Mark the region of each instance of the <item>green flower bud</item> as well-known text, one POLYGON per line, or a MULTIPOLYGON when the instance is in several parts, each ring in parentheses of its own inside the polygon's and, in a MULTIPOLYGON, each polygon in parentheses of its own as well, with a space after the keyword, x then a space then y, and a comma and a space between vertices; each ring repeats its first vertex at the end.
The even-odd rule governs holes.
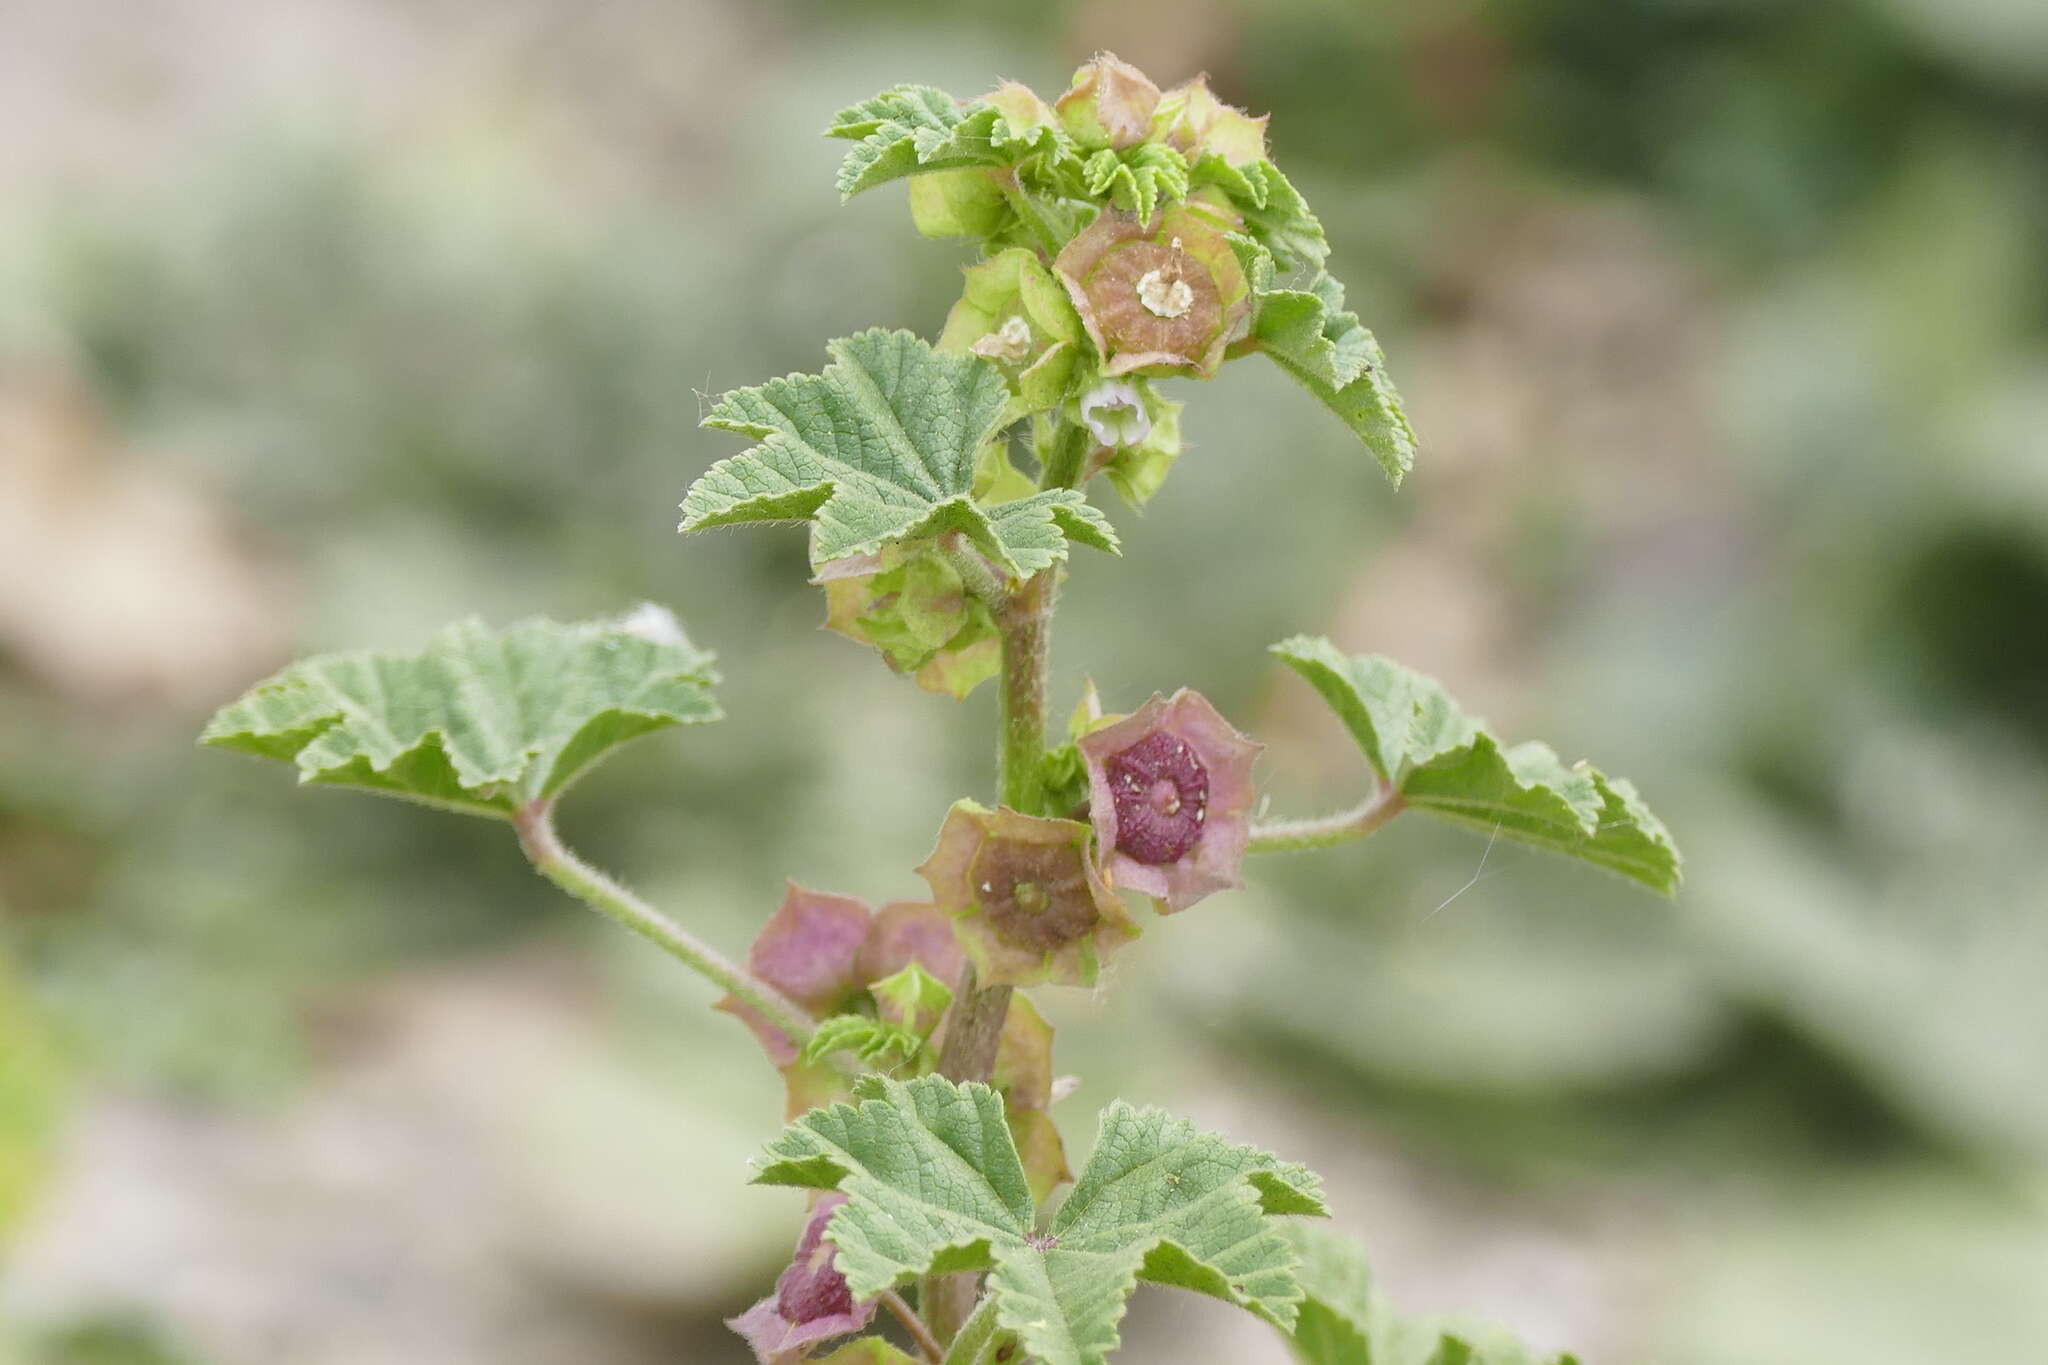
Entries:
POLYGON ((910 675, 922 689, 962 698, 1000 668, 1000 639, 987 606, 968 594, 957 569, 930 544, 890 546, 878 553, 837 560, 822 566, 814 580, 826 589, 828 611, 825 628, 876 648, 895 671, 910 675))
POLYGON ((1233 167, 1267 159, 1265 136, 1269 116, 1252 117, 1243 110, 1221 102, 1209 88, 1206 76, 1199 76, 1165 93, 1159 100, 1150 127, 1150 139, 1163 142, 1184 154, 1191 163, 1208 154, 1215 154, 1233 167))
POLYGON ((1009 208, 992 171, 980 168, 924 172, 909 179, 909 199, 914 225, 922 235, 931 238, 985 237, 999 231, 1007 219, 1009 208))
POLYGON ((1147 139, 1161 94, 1157 86, 1135 67, 1105 52, 1078 69, 1069 90, 1053 104, 1061 124, 1080 146, 1090 151, 1108 148, 1123 150, 1147 139))
POLYGON ((1032 129, 1056 126, 1060 121, 1057 112, 1029 87, 1015 81, 1005 80, 999 83, 996 90, 982 97, 982 101, 996 109, 1015 135, 1032 129))

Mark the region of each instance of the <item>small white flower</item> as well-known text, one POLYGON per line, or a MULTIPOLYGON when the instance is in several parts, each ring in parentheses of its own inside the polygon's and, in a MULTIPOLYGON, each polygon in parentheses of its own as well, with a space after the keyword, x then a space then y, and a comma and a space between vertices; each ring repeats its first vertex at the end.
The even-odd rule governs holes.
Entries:
POLYGON ((1120 381, 1106 381, 1088 392, 1080 401, 1081 416, 1098 443, 1106 447, 1125 448, 1140 444, 1149 437, 1151 422, 1140 394, 1131 384, 1120 381))

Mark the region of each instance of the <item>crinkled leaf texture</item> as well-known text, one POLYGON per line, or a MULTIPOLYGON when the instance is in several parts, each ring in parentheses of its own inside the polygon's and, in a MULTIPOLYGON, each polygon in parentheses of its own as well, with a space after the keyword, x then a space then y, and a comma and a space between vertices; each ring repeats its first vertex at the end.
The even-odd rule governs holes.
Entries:
POLYGON ((1390 1311, 1373 1286, 1362 1252, 1354 1240, 1325 1226, 1289 1220, 1279 1227, 1299 1257, 1297 1276, 1304 1294, 1289 1342, 1302 1365, 1578 1365, 1573 1356, 1543 1357, 1497 1332, 1472 1336, 1444 1331, 1427 1321, 1400 1319, 1390 1311))
POLYGON ((1003 426, 1009 393, 999 367, 976 355, 940 353, 908 331, 875 329, 830 344, 834 362, 820 374, 795 374, 723 395, 703 424, 753 437, 759 445, 716 464, 691 486, 682 505, 684 531, 755 522, 813 521, 813 565, 874 551, 885 544, 957 531, 1012 574, 1033 574, 1066 557, 1069 538, 1114 553, 1118 542, 1106 519, 1076 491, 1056 488, 985 509, 971 498, 978 455, 1003 426))
POLYGON ((827 1231, 853 1294, 865 1298, 921 1274, 987 1268, 999 1325, 1040 1365, 1099 1365, 1119 1343, 1117 1325, 1138 1279, 1203 1292, 1247 1308, 1285 1331, 1293 1327, 1300 1291, 1294 1277, 1295 1256, 1269 1214, 1324 1214, 1317 1179, 1305 1170, 1151 1110, 1114 1102, 1103 1114, 1098 1142, 1088 1165, 1042 1235, 1035 1233, 1033 1203, 996 1091, 932 1076, 905 1083, 870 1076, 860 1082, 861 1103, 814 1111, 791 1125, 768 1150, 757 1182, 840 1190, 850 1197, 827 1231))
POLYGON ((1610 778, 1583 762, 1566 766, 1551 748, 1535 741, 1507 748, 1477 720, 1467 715, 1436 681, 1383 657, 1346 655, 1323 638, 1298 636, 1273 646, 1273 651, 1316 688, 1348 728, 1377 774, 1399 791, 1409 806, 1473 828, 1543 847, 1615 871, 1669 896, 1681 880, 1681 856, 1666 829, 1626 779, 1610 778))
POLYGON ((1253 335, 1259 349, 1335 413, 1368 448, 1396 487, 1413 465, 1417 441, 1398 394, 1387 372, 1384 356, 1375 336, 1345 306, 1344 286, 1319 268, 1305 289, 1274 288, 1275 271, 1272 256, 1255 243, 1239 237, 1234 242, 1254 289, 1253 335))
POLYGON ((477 815, 508 817, 523 803, 557 794, 608 751, 627 740, 671 726, 716 721, 722 714, 710 690, 718 680, 710 653, 694 647, 667 613, 644 608, 628 621, 564 625, 536 618, 495 632, 474 619, 450 626, 416 654, 353 652, 317 656, 291 665, 215 715, 200 742, 296 763, 302 782, 353 786, 477 815))
POLYGON ((934 86, 906 85, 893 88, 836 113, 826 135, 858 142, 839 167, 836 185, 845 198, 892 180, 919 173, 982 166, 1008 166, 1037 153, 1073 156, 1071 138, 1053 126, 1014 128, 993 105, 981 100, 963 103, 934 86))

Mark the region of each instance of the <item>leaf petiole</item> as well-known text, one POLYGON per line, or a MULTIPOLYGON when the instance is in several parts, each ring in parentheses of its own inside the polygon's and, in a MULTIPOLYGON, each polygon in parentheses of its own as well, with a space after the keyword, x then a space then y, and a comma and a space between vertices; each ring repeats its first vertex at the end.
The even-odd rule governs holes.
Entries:
POLYGON ((609 876, 585 863, 562 843, 553 823, 553 802, 543 799, 527 803, 515 812, 512 821, 524 853, 537 871, 567 893, 651 941, 753 1009, 801 1047, 811 1036, 816 1026, 807 1013, 767 983, 752 975, 609 876))
POLYGON ((1359 805, 1324 816, 1292 820, 1257 822, 1252 825, 1246 852, 1251 853, 1283 853, 1325 848, 1365 838, 1376 832, 1408 806, 1402 794, 1390 784, 1383 783, 1375 793, 1359 805))

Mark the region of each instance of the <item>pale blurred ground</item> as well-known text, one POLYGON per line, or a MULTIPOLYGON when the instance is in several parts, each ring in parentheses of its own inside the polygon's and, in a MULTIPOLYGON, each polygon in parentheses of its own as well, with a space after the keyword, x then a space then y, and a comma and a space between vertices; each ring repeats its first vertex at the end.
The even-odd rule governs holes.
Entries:
MULTIPOLYGON (((1189 393, 1192 453, 1145 517, 1118 512, 1127 561, 1076 564, 1056 648, 1064 688, 1092 673, 1114 704, 1186 682, 1266 739, 1277 802, 1304 810, 1356 790, 1349 750, 1262 646, 1304 628, 1432 670, 1497 723, 1633 776, 1681 835, 1692 879, 1675 907, 1537 856, 1402 822, 1369 845, 1262 868, 1252 888, 1158 927, 1098 997, 1054 996, 1076 1148, 1109 1095, 1163 1103, 1318 1166, 1398 1303, 1495 1319, 1598 1365, 2028 1365, 2048 1359, 2048 138, 2048 9, 2034 0, 1468 0, 1433 6, 1276 1, 988 6, 286 0, 0 0, 0 1349, 35 1365, 611 1365, 746 1358, 717 1322, 756 1296, 795 1232, 792 1198, 743 1186, 742 1160, 776 1128, 777 1084, 700 985, 556 899, 491 828, 340 793, 292 794, 288 773, 190 747, 209 708, 300 650, 413 643, 453 616, 586 615, 656 598, 724 654, 728 723, 648 743, 577 795, 570 833, 724 943, 742 945, 788 876, 881 900, 905 893, 946 802, 985 787, 990 704, 919 696, 817 623, 798 534, 673 536, 681 488, 732 442, 694 428, 701 394, 818 362, 825 337, 874 323, 937 329, 961 252, 911 234, 898 190, 838 206, 820 128, 833 108, 904 79, 975 93, 1003 74, 1051 87, 1098 45, 1275 113, 1276 152, 1330 226, 1337 268, 1385 344, 1425 442, 1415 477, 1394 496, 1334 422, 1254 363, 1189 393)), ((1215 1305, 1157 1294, 1138 1301, 1128 1359, 1277 1363, 1278 1344, 1215 1305)))

